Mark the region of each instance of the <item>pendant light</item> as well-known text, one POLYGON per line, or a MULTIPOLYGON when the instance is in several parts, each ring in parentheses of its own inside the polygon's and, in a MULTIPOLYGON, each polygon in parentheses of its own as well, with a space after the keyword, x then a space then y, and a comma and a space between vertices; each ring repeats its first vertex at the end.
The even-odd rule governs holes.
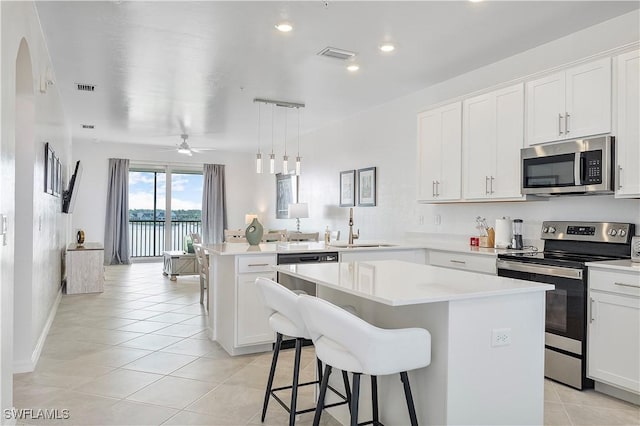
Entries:
POLYGON ((262 157, 260 148, 261 134, 261 105, 259 102, 258 104, 258 148, 256 156, 256 173, 260 174, 263 172, 262 165, 262 157))
POLYGON ((270 173, 271 174, 275 174, 275 155, 273 151, 274 143, 274 105, 272 104, 272 116, 271 137, 271 152, 269 157, 270 173))
POLYGON ((288 171, 288 158, 286 145, 287 133, 287 110, 285 110, 284 113, 284 151, 283 162, 282 173, 287 175, 288 171))
MULTIPOLYGON (((295 171, 296 175, 300 175, 301 162, 300 151, 300 108, 304 108, 306 104, 283 101, 272 100, 260 98, 254 98, 252 102, 271 104, 271 151, 269 155, 269 170, 270 174, 275 174, 275 158, 274 147, 275 111, 275 107, 285 108, 284 123, 284 145, 283 168, 282 172, 286 174, 290 171, 288 169, 287 138, 287 109, 297 108, 298 112, 297 157, 296 155, 295 171)), ((262 173, 263 169, 261 147, 261 109, 259 104, 258 113, 258 147, 256 155, 256 173, 262 173)))
POLYGON ((301 172, 301 159, 299 150, 300 146, 300 110, 301 109, 297 108, 298 121, 297 142, 297 153, 295 167, 295 171, 297 176, 299 176, 301 172))

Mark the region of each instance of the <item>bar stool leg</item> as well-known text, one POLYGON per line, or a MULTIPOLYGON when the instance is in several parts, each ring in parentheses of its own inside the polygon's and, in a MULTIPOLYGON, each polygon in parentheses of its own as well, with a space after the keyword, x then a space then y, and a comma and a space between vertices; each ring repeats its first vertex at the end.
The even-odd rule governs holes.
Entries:
POLYGON ((371 376, 371 387, 372 407, 373 425, 375 426, 379 425, 379 418, 378 399, 377 376, 371 376))
POLYGON ((291 399, 290 409, 289 426, 295 425, 296 409, 297 401, 297 397, 299 378, 300 362, 302 347, 302 338, 296 338, 295 349, 295 359, 294 364, 293 379, 291 399))
POLYGON ((318 382, 319 386, 320 386, 322 379, 323 376, 322 361, 318 360, 320 359, 316 357, 317 364, 318 382))
POLYGON ((357 423, 358 415, 358 405, 359 399, 360 381, 361 373, 353 373, 353 388, 351 398, 351 413, 350 426, 358 426, 358 421, 357 423))
POLYGON ((275 373, 276 369, 277 361, 283 337, 281 333, 277 333, 276 341, 274 345, 274 349, 271 366, 270 372, 266 389, 262 412, 261 421, 264 422, 273 383, 275 373))
POLYGON ((347 404, 349 411, 350 413, 351 411, 351 393, 349 381, 348 377, 348 373, 346 371, 342 371, 343 383, 344 383, 346 400, 347 400, 347 404))
POLYGON ((319 393, 318 400, 316 408, 313 422, 313 426, 318 426, 320 422, 321 414, 324 408, 325 397, 328 386, 329 378, 332 370, 331 366, 327 364, 323 375, 319 393))
POLYGON ((416 426, 418 425, 416 413, 411 391, 407 372, 400 372, 401 379, 403 383, 404 387, 405 396, 409 413, 411 424, 412 426, 416 426))

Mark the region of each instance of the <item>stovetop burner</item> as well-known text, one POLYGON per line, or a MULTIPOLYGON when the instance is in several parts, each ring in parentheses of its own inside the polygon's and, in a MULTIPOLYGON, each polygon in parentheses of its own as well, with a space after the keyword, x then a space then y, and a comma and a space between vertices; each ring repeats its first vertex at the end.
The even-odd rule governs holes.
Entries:
POLYGON ((544 241, 544 251, 540 252, 499 254, 498 258, 512 260, 525 263, 533 263, 546 265, 561 266, 572 268, 584 268, 587 262, 603 261, 630 258, 630 235, 634 235, 635 229, 634 224, 611 223, 605 222, 588 222, 544 221, 540 235, 544 241))
POLYGON ((526 263, 533 263, 567 267, 574 268, 583 268, 585 263, 590 262, 613 260, 625 258, 624 257, 616 256, 592 255, 550 251, 544 252, 513 253, 497 255, 500 259, 506 259, 515 260, 526 263))

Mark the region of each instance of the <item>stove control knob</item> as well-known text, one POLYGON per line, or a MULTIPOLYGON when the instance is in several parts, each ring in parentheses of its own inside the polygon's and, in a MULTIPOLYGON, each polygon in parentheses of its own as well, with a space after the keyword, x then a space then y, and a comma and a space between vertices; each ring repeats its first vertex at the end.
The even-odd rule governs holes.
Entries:
POLYGON ((610 229, 608 233, 609 236, 613 236, 612 237, 617 235, 617 231, 614 229, 610 229))
POLYGON ((551 226, 548 228, 548 232, 553 234, 554 233, 556 232, 556 228, 552 226, 551 226))
POLYGON ((627 233, 626 232, 624 229, 619 229, 618 231, 618 235, 621 237, 625 237, 627 233))
POLYGON ((542 228, 542 232, 545 233, 547 233, 549 230, 549 228, 545 226, 545 227, 542 228))

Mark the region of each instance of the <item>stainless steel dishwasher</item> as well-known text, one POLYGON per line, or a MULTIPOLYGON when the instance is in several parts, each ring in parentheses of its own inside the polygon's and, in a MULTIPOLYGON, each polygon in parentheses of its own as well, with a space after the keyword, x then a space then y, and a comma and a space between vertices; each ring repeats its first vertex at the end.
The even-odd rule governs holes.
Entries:
MULTIPOLYGON (((295 253, 277 254, 277 265, 301 264, 322 263, 333 263, 338 262, 339 257, 337 252, 326 252, 308 253, 295 253)), ((315 295, 315 284, 308 281, 293 277, 289 275, 278 273, 277 281, 282 285, 292 290, 301 290, 310 295, 315 295)))

